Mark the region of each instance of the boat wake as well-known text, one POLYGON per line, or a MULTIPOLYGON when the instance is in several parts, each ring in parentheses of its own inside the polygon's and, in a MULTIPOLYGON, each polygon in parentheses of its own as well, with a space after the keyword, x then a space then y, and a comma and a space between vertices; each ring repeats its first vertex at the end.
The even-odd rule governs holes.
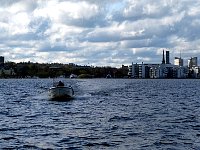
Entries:
POLYGON ((31 97, 34 99, 42 100, 47 99, 49 99, 48 92, 44 91, 46 92, 42 92, 37 95, 31 97))

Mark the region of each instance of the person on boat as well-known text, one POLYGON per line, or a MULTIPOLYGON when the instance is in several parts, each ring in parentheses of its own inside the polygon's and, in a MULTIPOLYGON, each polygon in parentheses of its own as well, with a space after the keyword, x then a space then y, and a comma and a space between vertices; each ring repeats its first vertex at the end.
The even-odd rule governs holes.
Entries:
POLYGON ((59 81, 57 85, 58 86, 64 86, 64 83, 60 81, 59 81))

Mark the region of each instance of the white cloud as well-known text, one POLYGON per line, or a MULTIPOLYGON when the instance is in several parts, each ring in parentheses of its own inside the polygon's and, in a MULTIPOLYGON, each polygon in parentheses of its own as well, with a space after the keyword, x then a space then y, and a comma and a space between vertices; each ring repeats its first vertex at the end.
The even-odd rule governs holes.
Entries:
POLYGON ((159 1, 151 0, 140 0, 135 1, 131 0, 103 0, 99 1, 93 0, 70 0, 66 1, 62 0, 7 0, 9 1, 0 0, 0 55, 5 55, 9 61, 24 61, 28 60, 38 62, 52 62, 56 61, 66 63, 72 63, 96 65, 104 65, 121 66, 121 64, 129 64, 132 62, 150 62, 159 63, 161 60, 162 50, 167 49, 171 50, 171 55, 176 56, 182 49, 184 58, 190 57, 190 51, 192 56, 199 56, 200 48, 199 44, 200 40, 200 32, 199 28, 200 22, 200 13, 199 9, 200 3, 198 0, 181 0, 163 0, 159 1), (59 58, 54 58, 56 56, 59 58))
POLYGON ((17 3, 17 1, 13 4, 8 5, 7 10, 9 12, 12 14, 15 14, 21 12, 30 12, 37 7, 37 3, 32 0, 24 1, 26 0, 23 0, 19 1, 17 3))
POLYGON ((76 2, 76 3, 68 1, 58 2, 60 1, 44 1, 41 5, 41 7, 37 8, 34 12, 34 16, 37 17, 43 17, 47 18, 48 17, 55 23, 64 23, 70 21, 77 20, 81 21, 82 20, 86 20, 96 16, 99 13, 98 6, 93 4, 90 4, 84 1, 82 2, 76 2))

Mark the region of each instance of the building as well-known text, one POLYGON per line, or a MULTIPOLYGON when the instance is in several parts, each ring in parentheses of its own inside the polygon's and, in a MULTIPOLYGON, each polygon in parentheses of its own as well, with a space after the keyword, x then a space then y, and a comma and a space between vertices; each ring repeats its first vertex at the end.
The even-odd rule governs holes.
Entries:
POLYGON ((151 79, 158 78, 156 79, 163 78, 200 78, 200 68, 198 65, 198 61, 197 57, 191 57, 188 61, 188 66, 183 66, 183 59, 178 57, 175 57, 174 61, 174 65, 170 63, 170 55, 169 51, 166 51, 166 56, 165 58, 165 53, 163 49, 162 59, 161 64, 143 64, 145 63, 139 64, 133 64, 129 66, 129 77, 136 78, 153 78, 151 79))
POLYGON ((136 64, 131 63, 133 64, 129 66, 128 76, 132 78, 139 78, 139 66, 136 62, 136 64))
POLYGON ((166 51, 166 64, 170 64, 170 58, 169 51, 166 51))
POLYGON ((10 68, 10 69, 1 68, 0 71, 0 77, 7 75, 5 76, 11 76, 15 75, 15 73, 14 69, 10 68))
POLYGON ((169 51, 166 51, 166 55, 165 57, 164 50, 163 51, 162 64, 170 64, 170 56, 169 51))
POLYGON ((147 64, 141 63, 143 64, 137 64, 137 63, 135 64, 131 63, 133 64, 129 66, 129 71, 128 76, 132 78, 138 78, 142 79, 147 78, 151 78, 151 76, 153 76, 151 72, 152 72, 152 68, 156 68, 156 67, 160 65, 158 64, 147 64))
POLYGON ((177 66, 173 69, 173 77, 176 78, 187 78, 188 76, 188 72, 189 74, 188 70, 189 71, 187 67, 183 66, 179 66, 175 65, 177 66))
POLYGON ((164 51, 163 49, 163 55, 162 60, 162 64, 165 64, 165 60, 164 51))
POLYGON ((174 65, 179 66, 183 66, 183 59, 178 57, 175 57, 174 61, 174 65))
MULTIPOLYGON (((200 71, 197 67, 193 67, 193 69, 188 69, 188 67, 187 66, 183 66, 183 59, 176 57, 175 56, 174 65, 169 63, 170 58, 169 51, 166 51, 166 58, 165 56, 164 49, 163 51, 162 60, 161 64, 143 64, 145 63, 139 64, 133 64, 129 66, 129 77, 136 78, 150 78, 154 79, 173 78, 188 78, 189 76, 192 77, 196 78, 200 77, 200 71)), ((197 58, 193 59, 191 59, 192 65, 198 64, 197 63, 197 58)))
POLYGON ((0 68, 4 67, 4 57, 2 56, 0 56, 0 68))
MULTIPOLYGON (((187 78, 189 72, 188 67, 174 65, 172 64, 133 64, 129 66, 129 77, 136 78, 144 79, 145 78, 157 79, 172 78, 187 78)), ((195 72, 191 76, 195 78, 199 76, 199 71, 196 67, 195 69, 196 70, 191 72, 195 72)))
POLYGON ((191 70, 192 67, 197 67, 197 63, 198 65, 197 61, 197 57, 191 57, 188 61, 188 66, 191 70))
POLYGON ((193 78, 199 78, 200 76, 200 68, 198 67, 194 67, 192 68, 193 72, 193 78))

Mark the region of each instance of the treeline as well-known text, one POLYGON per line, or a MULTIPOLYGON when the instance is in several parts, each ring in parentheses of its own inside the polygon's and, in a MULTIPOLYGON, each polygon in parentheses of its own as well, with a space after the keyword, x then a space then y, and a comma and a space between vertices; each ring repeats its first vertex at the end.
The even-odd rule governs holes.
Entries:
POLYGON ((5 62, 4 65, 4 70, 13 68, 14 72, 15 73, 11 75, 7 75, 3 74, 5 78, 6 77, 24 78, 31 77, 29 78, 35 77, 44 78, 64 76, 65 77, 70 77, 71 74, 75 74, 79 77, 90 78, 104 78, 109 74, 110 74, 112 78, 122 78, 127 77, 128 72, 128 68, 129 67, 121 65, 123 66, 121 68, 105 67, 84 66, 82 66, 74 64, 70 64, 50 63, 52 64, 46 63, 41 63, 23 62, 19 63, 9 62, 5 62))

